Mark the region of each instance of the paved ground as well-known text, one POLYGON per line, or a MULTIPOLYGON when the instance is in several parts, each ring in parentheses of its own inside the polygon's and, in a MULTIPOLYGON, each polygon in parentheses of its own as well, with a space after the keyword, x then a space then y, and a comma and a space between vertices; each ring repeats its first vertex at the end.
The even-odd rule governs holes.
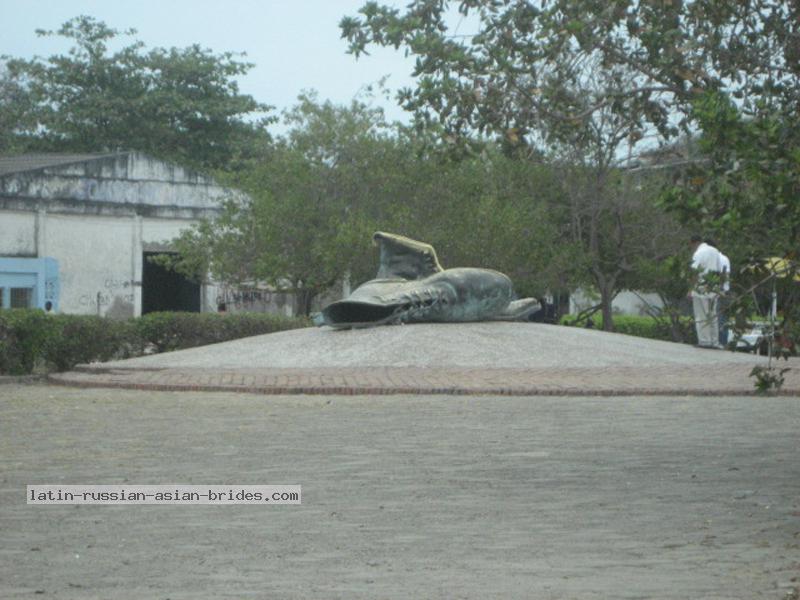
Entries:
POLYGON ((219 393, 187 393, 0 385, 0 598, 235 599, 367 598, 720 599, 786 598, 800 575, 800 398, 575 397, 277 396, 219 393), (24 485, 34 483, 183 483, 302 484, 302 506, 166 506, 26 506, 24 485))
MULTIPOLYGON (((635 395, 639 394, 726 395, 752 394, 754 387, 750 372, 755 364, 766 364, 766 359, 747 354, 698 349, 690 346, 578 328, 525 323, 478 323, 399 326, 350 331, 310 328, 248 338, 215 345, 92 366, 72 373, 54 375, 51 379, 61 384, 85 387, 99 386, 159 390, 228 390, 277 394, 401 394, 405 393, 511 395, 635 395)), ((800 395, 800 360, 792 360, 783 392, 800 395)))

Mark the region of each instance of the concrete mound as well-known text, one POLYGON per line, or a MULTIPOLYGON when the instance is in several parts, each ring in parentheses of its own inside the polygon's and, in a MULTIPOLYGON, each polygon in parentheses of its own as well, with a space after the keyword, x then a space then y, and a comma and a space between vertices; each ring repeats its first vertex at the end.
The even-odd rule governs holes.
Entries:
MULTIPOLYGON (((49 380, 63 385, 185 391, 235 391, 270 394, 454 394, 477 395, 753 395, 752 366, 766 363, 764 357, 696 348, 690 346, 584 329, 539 324, 494 322, 459 324, 420 324, 345 331, 312 328, 252 337, 214 345, 114 362, 83 366, 70 373, 52 374, 49 380)), ((781 393, 794 395, 800 391, 800 369, 795 359, 781 393)))
POLYGON ((326 328, 310 328, 257 336, 191 349, 109 363, 101 366, 115 368, 331 368, 335 367, 506 368, 563 368, 567 366, 589 368, 624 366, 638 367, 672 365, 731 364, 753 363, 754 356, 695 348, 691 346, 579 328, 528 323, 489 322, 458 324, 420 324, 339 331, 326 328))

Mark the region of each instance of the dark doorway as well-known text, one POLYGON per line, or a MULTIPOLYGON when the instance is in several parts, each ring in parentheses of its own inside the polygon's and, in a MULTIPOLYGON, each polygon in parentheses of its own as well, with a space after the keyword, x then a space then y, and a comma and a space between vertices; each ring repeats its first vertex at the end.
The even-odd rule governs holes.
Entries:
POLYGON ((173 311, 200 312, 200 285, 191 281, 182 275, 150 261, 150 258, 166 253, 145 252, 143 260, 142 295, 142 314, 159 311, 173 311))

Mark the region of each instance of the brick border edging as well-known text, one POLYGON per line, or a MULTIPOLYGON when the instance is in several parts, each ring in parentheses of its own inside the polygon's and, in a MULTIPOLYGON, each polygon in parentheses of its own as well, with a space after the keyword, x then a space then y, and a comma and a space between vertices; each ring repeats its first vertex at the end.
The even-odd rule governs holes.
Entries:
MULTIPOLYGON (((755 390, 729 389, 725 390, 688 388, 665 389, 641 388, 610 389, 574 388, 550 389, 531 387, 506 388, 498 387, 468 387, 382 386, 329 386, 325 385, 305 386, 268 386, 206 385, 192 385, 153 383, 132 383, 107 381, 61 380, 58 374, 49 374, 46 379, 49 384, 85 389, 92 388, 187 392, 231 392, 267 395, 339 395, 350 396, 373 395, 439 395, 462 396, 541 396, 562 397, 591 396, 595 397, 664 396, 738 397, 759 396, 755 390)), ((787 389, 767 394, 763 398, 800 396, 800 391, 787 389)))

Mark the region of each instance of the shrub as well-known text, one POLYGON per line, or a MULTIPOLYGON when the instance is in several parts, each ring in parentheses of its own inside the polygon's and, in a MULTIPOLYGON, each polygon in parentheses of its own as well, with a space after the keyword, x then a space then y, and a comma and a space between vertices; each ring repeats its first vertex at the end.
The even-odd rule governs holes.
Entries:
MULTIPOLYGON (((659 319, 649 316, 615 315, 614 320, 615 332, 623 334, 652 339, 668 341, 674 341, 670 322, 667 318, 659 319)), ((690 343, 696 343, 696 334, 691 317, 686 317, 679 320, 680 332, 683 339, 690 343)), ((562 324, 573 326, 583 326, 585 323, 576 323, 574 316, 567 315, 562 320, 562 324)), ((596 329, 602 329, 603 323, 602 316, 597 315, 592 318, 596 329)))
POLYGON ((19 342, 16 331, 8 324, 7 320, 0 314, 0 374, 16 374, 24 372, 20 363, 20 355, 17 349, 19 342))
POLYGON ((12 309, 0 311, 0 373, 18 375, 31 373, 37 365, 43 361, 45 349, 50 339, 54 334, 49 317, 41 310, 12 309))
POLYGON ((165 352, 221 342, 244 337, 310 326, 310 320, 303 318, 291 318, 263 313, 244 313, 232 314, 200 313, 159 312, 147 314, 135 321, 139 336, 147 343, 152 344, 157 352, 165 352))
POLYGON ((131 322, 107 319, 103 317, 59 314, 48 318, 52 331, 46 342, 44 350, 44 358, 47 364, 59 371, 68 370, 78 364, 109 360, 113 358, 124 358, 142 353, 144 346, 131 322))
POLYGON ((67 370, 78 364, 142 355, 147 348, 160 352, 187 348, 250 336, 309 326, 311 321, 301 318, 288 318, 277 315, 250 313, 220 315, 212 313, 152 313, 140 318, 121 321, 95 316, 45 314, 42 310, 0 310, 0 374, 18 375, 32 373, 36 368, 67 370))

